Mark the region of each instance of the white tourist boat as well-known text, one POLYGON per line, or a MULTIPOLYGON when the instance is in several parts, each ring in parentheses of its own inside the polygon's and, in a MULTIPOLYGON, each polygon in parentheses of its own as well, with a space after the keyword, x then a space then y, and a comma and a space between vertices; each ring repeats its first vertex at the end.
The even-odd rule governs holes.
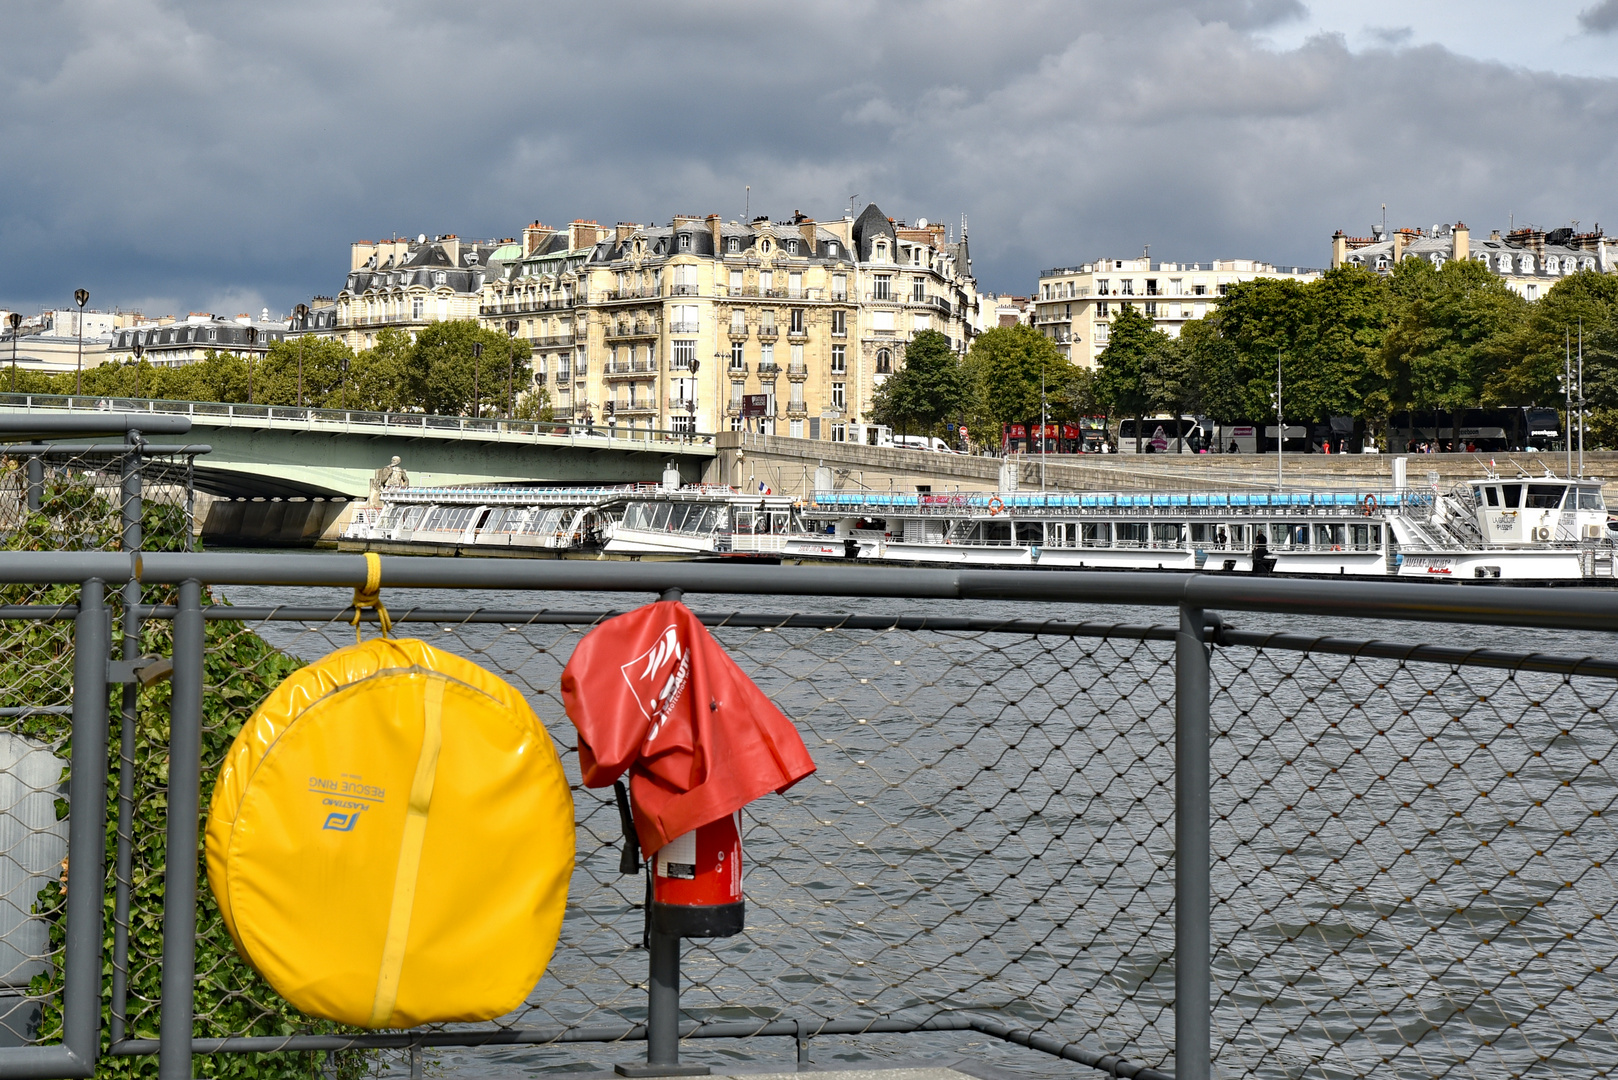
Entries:
POLYGON ((382 489, 373 504, 356 506, 338 545, 344 550, 437 551, 542 556, 593 555, 634 558, 777 557, 790 534, 803 531, 792 499, 770 493, 750 494, 720 485, 685 485, 666 483, 594 487, 395 487, 382 489))
POLYGON ((819 491, 803 513, 812 531, 789 541, 782 554, 789 561, 848 559, 923 565, 1248 572, 1294 575, 1542 582, 1613 581, 1615 550, 1599 480, 1519 476, 1508 479, 1492 472, 1447 493, 1405 486, 1394 490, 1158 493, 1152 492, 988 492, 947 494, 819 491))

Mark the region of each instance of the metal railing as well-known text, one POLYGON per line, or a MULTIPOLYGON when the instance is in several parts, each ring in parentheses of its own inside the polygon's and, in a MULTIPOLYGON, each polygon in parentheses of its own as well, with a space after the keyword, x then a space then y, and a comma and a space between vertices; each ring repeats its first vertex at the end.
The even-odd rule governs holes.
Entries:
POLYGON ((257 698, 217 680, 247 669, 267 687, 299 663, 351 641, 350 610, 303 589, 363 586, 367 563, 358 555, 0 551, 0 636, 29 679, 0 685, 0 731, 29 740, 22 713, 71 703, 67 846, 74 880, 108 887, 60 889, 53 870, 11 880, 8 945, 44 921, 22 958, 46 973, 13 994, 48 1020, 0 1053, 0 1076, 90 1076, 99 1055, 157 1055, 164 1080, 193 1077, 195 1054, 291 1053, 529 1044, 541 1065, 566 1066, 569 1043, 647 1041, 655 1060, 714 1038, 749 1040, 747 1054, 793 1045, 804 1062, 815 1045, 930 1031, 929 1050, 971 1033, 1125 1077, 1606 1075, 1618 1070, 1618 1045, 1607 1031, 1617 984, 1615 731, 1604 714, 1618 704, 1618 593, 1096 572, 955 571, 382 557, 381 581, 399 630, 471 657, 517 685, 548 724, 574 780, 580 847, 562 939, 548 972, 519 1011, 496 1022, 366 1034, 275 1015, 272 993, 226 953, 199 967, 198 873, 162 875, 161 851, 197 851, 199 815, 224 734, 246 719, 257 698), (748 927, 739 938, 684 944, 682 1011, 647 1003, 640 881, 618 874, 619 817, 611 798, 578 788, 572 729, 563 722, 557 679, 576 641, 625 600, 688 597, 731 655, 799 726, 820 771, 794 789, 746 810, 748 927), (112 660, 114 613, 172 654, 171 695, 142 696, 147 659, 112 660), (1415 643, 1321 634, 1322 611, 1339 631, 1350 619, 1416 622, 1415 643), (159 836, 119 818, 113 873, 104 872, 109 808, 166 806, 159 836), (1527 628, 1568 655, 1495 646, 1490 627, 1527 628), (1167 610, 1168 623, 1107 621, 1114 605, 1167 610), (113 721, 106 691, 131 686, 136 706, 113 721), (156 912, 129 883, 165 879, 156 912), (109 747, 122 786, 107 799, 109 747))
MULTIPOLYGON (((400 435, 411 437, 466 438, 543 443, 557 441, 570 444, 609 438, 603 426, 560 418, 549 420, 534 420, 288 406, 83 396, 0 394, 0 413, 14 410, 45 415, 68 413, 98 415, 129 413, 185 417, 203 426, 241 426, 400 435)), ((670 443, 711 443, 711 435, 658 431, 651 434, 670 443)), ((573 365, 557 365, 557 381, 586 377, 588 362, 575 361, 573 365)))

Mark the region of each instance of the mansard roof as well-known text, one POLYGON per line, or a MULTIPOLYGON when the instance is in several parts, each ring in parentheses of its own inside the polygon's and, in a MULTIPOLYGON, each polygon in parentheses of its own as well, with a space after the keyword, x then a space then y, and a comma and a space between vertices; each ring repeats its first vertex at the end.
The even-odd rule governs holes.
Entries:
POLYGON ((896 251, 897 237, 893 224, 874 203, 870 203, 856 220, 853 226, 852 235, 857 249, 858 259, 862 262, 870 261, 873 242, 879 238, 886 238, 896 251))

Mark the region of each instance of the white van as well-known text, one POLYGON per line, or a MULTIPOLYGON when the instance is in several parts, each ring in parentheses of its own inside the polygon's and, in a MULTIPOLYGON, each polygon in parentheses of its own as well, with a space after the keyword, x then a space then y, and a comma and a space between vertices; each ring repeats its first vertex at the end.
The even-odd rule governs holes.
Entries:
POLYGON ((892 445, 897 448, 946 453, 953 452, 949 446, 943 439, 936 437, 898 435, 893 437, 892 445))
MULTIPOLYGON (((1198 446, 1208 446, 1208 433, 1196 418, 1188 416, 1145 417, 1141 422, 1140 452, 1190 453, 1193 435, 1198 446)), ((1132 417, 1119 421, 1116 442, 1119 453, 1136 453, 1136 421, 1132 417)))

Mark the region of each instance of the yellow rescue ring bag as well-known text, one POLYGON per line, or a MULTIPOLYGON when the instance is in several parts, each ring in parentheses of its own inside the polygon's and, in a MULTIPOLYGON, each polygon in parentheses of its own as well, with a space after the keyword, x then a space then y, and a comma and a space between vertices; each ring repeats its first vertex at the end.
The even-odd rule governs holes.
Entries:
POLYGON ((233 742, 213 793, 206 836, 207 877, 238 951, 285 999, 311 1015, 365 1028, 402 1028, 429 1022, 486 1020, 516 1009, 542 976, 559 936, 575 849, 572 797, 553 744, 527 703, 510 685, 479 666, 417 640, 381 638, 339 650, 291 675, 267 698, 233 742))

